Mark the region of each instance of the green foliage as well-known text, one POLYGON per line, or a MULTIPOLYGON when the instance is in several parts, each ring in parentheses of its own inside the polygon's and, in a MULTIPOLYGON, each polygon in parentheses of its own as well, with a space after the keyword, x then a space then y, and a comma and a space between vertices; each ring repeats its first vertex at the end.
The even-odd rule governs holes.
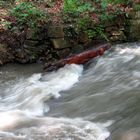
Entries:
POLYGON ((79 26, 77 27, 83 30, 86 29, 91 21, 89 17, 83 17, 85 18, 80 18, 78 19, 76 24, 79 26))
POLYGON ((116 4, 129 4, 127 3, 132 2, 132 0, 101 0, 107 3, 116 4))
MULTIPOLYGON (((66 16, 67 12, 69 14, 70 12, 73 17, 77 16, 76 17, 76 19, 75 26, 78 33, 80 30, 85 32, 88 36, 90 38, 92 38, 96 36, 97 34, 95 30, 89 29, 88 28, 92 22, 92 20, 89 15, 89 12, 97 11, 96 10, 91 4, 91 3, 80 2, 77 0, 64 0, 64 12, 66 16)), ((105 6, 103 2, 102 6, 105 8, 105 6)), ((64 19, 66 17, 65 15, 64 19)))
POLYGON ((31 58, 30 58, 32 61, 37 60, 39 56, 38 55, 37 53, 33 52, 31 54, 31 58))
POLYGON ((85 32, 87 35, 89 39, 91 39, 96 36, 96 34, 95 30, 91 29, 87 29, 85 32))
POLYGON ((96 38, 94 37, 99 37, 100 39, 104 39, 108 41, 109 41, 107 36, 105 32, 104 33, 104 28, 102 26, 98 26, 93 29, 88 29, 84 31, 88 36, 89 39, 96 38))
POLYGON ((84 4, 80 5, 79 5, 77 9, 77 11, 81 13, 87 11, 88 10, 92 10, 92 8, 91 4, 87 3, 84 4))
MULTIPOLYGON (((63 14, 63 22, 65 23, 72 24, 72 27, 76 29, 75 30, 76 34, 81 31, 86 33, 89 37, 89 38, 98 37, 103 38, 107 40, 107 37, 104 30, 104 24, 110 20, 111 21, 112 20, 119 15, 124 14, 125 12, 124 5, 129 3, 133 0, 91 0, 87 1, 83 0, 64 0, 63 3, 63 8, 62 12, 59 16, 63 14)), ((13 28, 17 27, 18 29, 22 29, 25 27, 32 28, 36 28, 42 24, 43 23, 47 21, 44 12, 40 10, 37 6, 41 7, 45 7, 45 5, 46 4, 50 9, 54 6, 56 1, 54 0, 30 0, 33 2, 21 2, 10 10, 10 16, 16 19, 16 24, 13 26, 11 26, 10 22, 8 22, 2 23, 8 28, 13 28), (39 6, 43 4, 42 3, 44 4, 43 6, 39 6)), ((50 14, 51 20, 53 20, 52 14, 51 16, 50 14)), ((56 17, 59 15, 55 14, 56 17)), ((13 1, 15 0, 10 0, 13 1)), ((55 11, 55 7, 54 10, 55 11)))
POLYGON ((77 13, 77 6, 78 8, 77 1, 75 0, 64 0, 64 10, 63 8, 65 14, 66 13, 77 13))
POLYGON ((105 40, 109 41, 109 40, 104 30, 104 27, 101 25, 100 25, 96 27, 95 30, 97 36, 98 34, 101 39, 105 39, 105 40))
POLYGON ((78 22, 76 23, 78 30, 77 28, 78 32, 81 31, 85 32, 87 35, 89 39, 95 38, 99 37, 98 38, 107 40, 108 42, 108 38, 104 30, 104 26, 99 24, 100 25, 95 25, 93 28, 91 24, 90 26, 91 22, 91 19, 88 17, 84 17, 86 18, 82 18, 78 19, 78 22))
POLYGON ((114 15, 114 13, 110 15, 105 14, 107 13, 102 13, 99 18, 100 19, 100 23, 103 25, 106 21, 110 21, 114 19, 116 15, 114 15))
POLYGON ((11 22, 7 21, 0 21, 0 23, 4 28, 5 29, 11 28, 11 22))
POLYGON ((90 3, 84 3, 80 2, 77 0, 64 0, 64 13, 71 13, 76 14, 84 12, 88 10, 92 10, 93 9, 90 3))
POLYGON ((101 1, 101 5, 100 3, 101 7, 101 9, 104 10, 107 8, 108 3, 105 1, 101 1))
POLYGON ((14 17, 16 20, 18 26, 21 27, 28 26, 26 27, 32 28, 36 28, 44 17, 44 13, 39 9, 31 3, 29 2, 21 2, 21 3, 15 6, 14 7, 11 11, 10 9, 10 15, 14 17))
POLYGON ((133 7, 134 10, 140 10, 140 4, 135 4, 133 7))
POLYGON ((127 15, 126 11, 125 13, 125 5, 132 2, 132 0, 95 0, 87 1, 81 0, 83 1, 75 0, 64 0, 64 18, 67 17, 66 19, 70 21, 69 18, 73 19, 74 27, 75 25, 76 32, 81 31, 85 32, 88 36, 90 38, 96 37, 103 38, 106 40, 108 40, 107 36, 104 30, 104 24, 109 21, 113 20, 119 15, 123 15, 123 14, 127 15))

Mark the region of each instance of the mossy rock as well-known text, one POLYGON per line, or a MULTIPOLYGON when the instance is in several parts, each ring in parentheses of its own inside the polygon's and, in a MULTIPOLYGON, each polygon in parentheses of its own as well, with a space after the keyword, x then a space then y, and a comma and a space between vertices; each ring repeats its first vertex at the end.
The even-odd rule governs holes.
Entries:
POLYGON ((135 4, 134 6, 133 4, 133 9, 136 11, 140 10, 140 4, 135 4))
POLYGON ((61 50, 57 50, 57 54, 60 59, 64 58, 68 56, 69 56, 70 52, 71 54, 71 49, 69 48, 65 48, 61 50))
POLYGON ((130 20, 130 25, 127 29, 129 30, 127 32, 129 40, 135 41, 139 41, 140 39, 140 18, 139 20, 133 19, 135 20, 130 20))
POLYGON ((28 29, 26 39, 29 40, 43 40, 43 32, 42 34, 38 28, 38 30, 34 29, 28 29))
POLYGON ((53 38, 63 38, 64 36, 63 26, 49 26, 48 29, 48 34, 47 32, 48 37, 53 38))
POLYGON ((130 26, 135 26, 136 28, 140 28, 140 19, 137 20, 133 19, 135 20, 130 20, 130 26))
POLYGON ((13 60, 13 56, 11 52, 10 54, 10 52, 6 45, 4 44, 0 44, 0 66, 7 63, 12 61, 13 60))
POLYGON ((3 44, 0 44, 0 49, 5 48, 7 48, 7 45, 3 44))
POLYGON ((114 42, 119 42, 126 41, 126 37, 123 31, 122 30, 118 30, 116 31, 112 31, 112 36, 110 38, 111 41, 114 42))
POLYGON ((54 38, 56 39, 51 39, 51 42, 54 48, 56 49, 60 49, 67 48, 71 47, 69 40, 67 40, 63 38, 56 38, 58 39, 54 38))
POLYGON ((26 40, 25 43, 27 46, 35 46, 40 43, 38 42, 40 41, 32 40, 26 40))
POLYGON ((138 11, 131 11, 129 14, 128 18, 133 19, 140 19, 140 10, 138 11))

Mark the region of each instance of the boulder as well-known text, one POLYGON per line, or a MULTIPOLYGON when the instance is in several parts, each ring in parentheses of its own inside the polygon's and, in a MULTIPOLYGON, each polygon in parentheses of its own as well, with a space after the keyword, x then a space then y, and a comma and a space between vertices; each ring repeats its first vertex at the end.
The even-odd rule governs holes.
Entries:
POLYGON ((34 40, 26 40, 24 44, 28 46, 36 46, 39 42, 40 41, 34 40))
POLYGON ((128 15, 128 19, 133 19, 137 17, 135 17, 136 15, 136 11, 130 11, 128 15))
POLYGON ((87 34, 85 33, 81 33, 79 36, 79 43, 85 44, 86 43, 90 41, 90 40, 87 34))
POLYGON ((36 29, 29 29, 27 30, 26 39, 29 40, 37 40, 41 41, 39 40, 44 40, 45 36, 46 36, 46 32, 42 29, 34 30, 36 29))
POLYGON ((105 28, 105 31, 110 34, 112 31, 117 31, 118 29, 118 27, 116 26, 109 26, 105 28))
POLYGON ((135 20, 130 20, 130 24, 129 29, 127 32, 128 32, 128 38, 134 41, 140 40, 140 18, 139 20, 133 19, 135 20))
POLYGON ((121 30, 117 30, 119 31, 113 31, 112 30, 110 40, 113 42, 115 42, 118 41, 116 42, 120 41, 121 42, 126 40, 126 37, 123 31, 121 30))
POLYGON ((58 50, 57 53, 58 57, 61 59, 66 57, 69 56, 70 52, 71 52, 70 48, 64 48, 66 49, 58 50))
POLYGON ((133 19, 140 19, 140 11, 131 11, 128 16, 128 18, 133 19))
POLYGON ((84 46, 79 44, 80 45, 73 46, 72 49, 72 53, 75 53, 73 54, 78 53, 79 53, 83 51, 84 51, 84 46))
POLYGON ((130 21, 130 25, 138 27, 140 27, 140 19, 137 20, 133 19, 131 20, 130 21))
POLYGON ((136 11, 134 16, 133 19, 135 18, 136 19, 140 19, 140 11, 136 11))
POLYGON ((14 61, 22 64, 30 62, 29 61, 29 57, 26 51, 20 48, 21 49, 16 49, 18 50, 14 51, 14 61))
POLYGON ((13 53, 9 53, 11 52, 9 51, 6 45, 2 44, 0 44, 0 65, 6 64, 7 63, 13 61, 13 57, 14 58, 12 54, 13 53))
POLYGON ((135 11, 139 11, 140 9, 140 2, 136 3, 138 4, 134 3, 133 4, 133 10, 135 11))
POLYGON ((55 49, 61 49, 70 47, 70 42, 67 40, 63 38, 56 38, 54 39, 50 39, 50 40, 52 44, 55 49))
POLYGON ((53 38, 64 38, 64 35, 63 26, 49 26, 48 28, 47 35, 48 37, 53 38))

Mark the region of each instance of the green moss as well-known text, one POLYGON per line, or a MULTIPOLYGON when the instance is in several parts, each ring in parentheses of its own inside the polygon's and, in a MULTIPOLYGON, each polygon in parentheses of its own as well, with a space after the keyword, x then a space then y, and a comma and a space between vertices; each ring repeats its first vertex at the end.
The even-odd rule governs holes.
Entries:
POLYGON ((138 10, 140 10, 140 4, 135 4, 133 7, 133 9, 137 11, 138 10))

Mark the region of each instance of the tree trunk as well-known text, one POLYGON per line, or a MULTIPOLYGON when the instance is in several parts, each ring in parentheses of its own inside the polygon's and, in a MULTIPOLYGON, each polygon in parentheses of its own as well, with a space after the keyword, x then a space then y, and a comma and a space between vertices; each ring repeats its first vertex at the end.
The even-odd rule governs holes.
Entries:
POLYGON ((44 68, 45 73, 46 72, 50 72, 58 69, 62 67, 67 64, 83 64, 87 62, 91 59, 95 57, 103 55, 105 51, 111 48, 111 44, 107 43, 106 44, 102 44, 93 49, 85 51, 79 54, 74 55, 64 59, 59 60, 58 62, 46 64, 44 68))

